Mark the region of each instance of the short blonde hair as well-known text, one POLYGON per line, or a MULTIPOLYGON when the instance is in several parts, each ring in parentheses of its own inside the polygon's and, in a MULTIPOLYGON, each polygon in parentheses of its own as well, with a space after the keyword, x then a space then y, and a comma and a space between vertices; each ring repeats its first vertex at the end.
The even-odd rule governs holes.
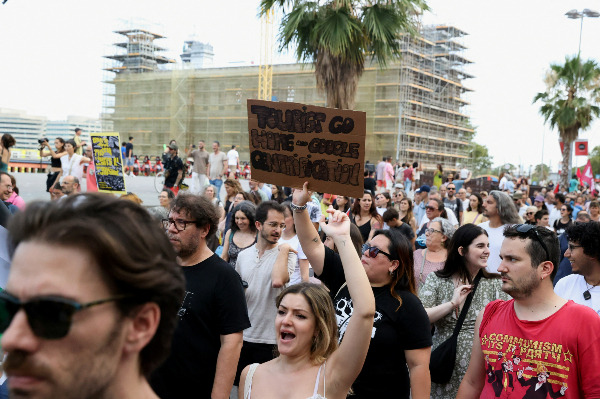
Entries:
POLYGON ((279 307, 284 297, 289 294, 301 294, 307 301, 315 318, 315 329, 316 335, 313 339, 310 351, 310 358, 313 364, 321 364, 338 348, 338 329, 336 321, 335 310, 331 299, 328 293, 323 286, 315 284, 303 282, 298 284, 292 285, 283 290, 278 296, 276 300, 276 306, 279 307))

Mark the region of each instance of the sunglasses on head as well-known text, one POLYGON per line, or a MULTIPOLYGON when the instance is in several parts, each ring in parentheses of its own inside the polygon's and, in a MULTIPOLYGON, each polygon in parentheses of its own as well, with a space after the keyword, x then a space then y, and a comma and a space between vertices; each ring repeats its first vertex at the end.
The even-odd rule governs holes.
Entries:
POLYGON ((531 235, 529 234, 532 230, 535 233, 534 236, 539 243, 540 243, 544 250, 546 255, 546 259, 550 261, 550 257, 548 249, 546 245, 541 238, 537 230, 535 225, 523 224, 518 224, 520 225, 516 225, 516 228, 517 232, 526 234, 531 235))
POLYGON ((69 332, 74 314, 85 309, 102 304, 123 299, 129 296, 122 295, 81 304, 73 300, 60 297, 51 296, 34 298, 28 301, 22 301, 6 292, 0 292, 0 333, 4 333, 9 326, 20 309, 23 308, 27 317, 27 320, 32 331, 37 337, 45 339, 59 339, 65 337, 69 332))
POLYGON ((376 247, 368 246, 370 245, 365 243, 362 247, 362 253, 366 255, 366 256, 370 258, 374 258, 380 253, 389 258, 387 259, 393 260, 391 255, 388 253, 376 247))

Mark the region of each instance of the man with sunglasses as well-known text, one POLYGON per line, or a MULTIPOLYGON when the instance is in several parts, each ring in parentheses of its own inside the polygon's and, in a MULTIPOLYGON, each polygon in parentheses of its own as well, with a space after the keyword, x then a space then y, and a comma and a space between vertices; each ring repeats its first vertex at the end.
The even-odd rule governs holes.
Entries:
POLYGON ((454 183, 450 183, 446 186, 447 190, 447 197, 443 199, 444 206, 448 209, 452 211, 456 217, 458 221, 462 220, 463 209, 462 202, 456 195, 456 187, 454 183))
POLYGON ((502 290, 514 298, 508 301, 497 300, 490 303, 480 312, 475 325, 475 334, 469 367, 458 392, 457 399, 497 397, 489 375, 502 367, 498 362, 489 362, 490 353, 509 353, 522 359, 512 387, 504 386, 500 397, 531 398, 537 397, 600 398, 600 381, 597 377, 600 364, 600 317, 589 308, 561 298, 553 291, 552 280, 556 272, 559 254, 558 240, 553 232, 543 227, 521 224, 507 227, 504 232, 504 239, 500 252, 502 261, 497 270, 502 275, 502 290), (537 376, 535 371, 544 365, 547 376, 536 383, 537 376))
POLYGON ((587 223, 578 223, 567 227, 566 232, 568 239, 568 247, 564 254, 571 264, 573 274, 565 277, 556 283, 555 292, 564 299, 572 300, 576 303, 590 307, 600 316, 600 247, 598 244, 600 241, 600 223, 596 222, 591 222, 587 223))
POLYGON ((178 307, 184 295, 184 280, 175 260, 175 254, 164 234, 143 208, 131 202, 96 194, 85 194, 67 198, 59 204, 55 202, 30 203, 25 211, 14 216, 10 229, 13 252, 11 269, 5 291, 0 293, 0 330, 3 334, 1 344, 6 357, 2 366, 7 376, 11 397, 47 399, 136 398, 157 398, 146 378, 168 355, 178 307))
POLYGON ((289 244, 277 244, 285 227, 284 206, 274 201, 264 201, 257 207, 255 215, 255 224, 258 232, 255 244, 239 253, 236 264, 235 269, 248 286, 245 290, 245 295, 251 327, 244 331, 243 344, 236 376, 235 385, 239 384, 239 377, 243 369, 248 365, 254 363, 262 363, 273 359, 273 347, 278 340, 274 329, 276 313, 273 308, 276 298, 288 282, 294 271, 297 259, 296 251, 291 248, 289 244))
POLYGON ((231 391, 242 344, 242 331, 250 325, 240 278, 230 266, 208 248, 207 242, 217 231, 218 216, 216 207, 205 197, 191 194, 180 194, 174 200, 168 219, 163 219, 163 226, 176 253, 186 279, 186 293, 178 313, 179 321, 173 337, 171 354, 151 378, 152 386, 162 399, 195 397, 202 398, 228 398, 231 391))

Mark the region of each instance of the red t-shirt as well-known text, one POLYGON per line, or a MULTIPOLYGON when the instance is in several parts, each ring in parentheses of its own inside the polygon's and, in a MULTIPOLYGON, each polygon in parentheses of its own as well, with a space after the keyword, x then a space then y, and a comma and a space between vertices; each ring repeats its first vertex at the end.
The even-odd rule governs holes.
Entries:
POLYGON ((518 319, 514 310, 514 300, 505 301, 496 300, 486 306, 479 333, 482 350, 485 356, 486 374, 485 383, 480 398, 508 397, 513 398, 600 398, 600 317, 590 308, 569 301, 560 309, 548 318, 538 321, 525 321, 518 319))

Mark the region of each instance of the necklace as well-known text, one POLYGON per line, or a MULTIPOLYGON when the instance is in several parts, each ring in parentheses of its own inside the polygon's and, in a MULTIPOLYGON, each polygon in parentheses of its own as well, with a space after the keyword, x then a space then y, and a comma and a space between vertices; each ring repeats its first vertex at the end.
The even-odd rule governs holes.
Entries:
POLYGON ((590 290, 594 288, 600 284, 600 282, 599 282, 595 284, 590 287, 588 287, 588 284, 584 277, 584 281, 587 289, 583 293, 584 300, 589 300, 591 299, 591 295, 590 290))

